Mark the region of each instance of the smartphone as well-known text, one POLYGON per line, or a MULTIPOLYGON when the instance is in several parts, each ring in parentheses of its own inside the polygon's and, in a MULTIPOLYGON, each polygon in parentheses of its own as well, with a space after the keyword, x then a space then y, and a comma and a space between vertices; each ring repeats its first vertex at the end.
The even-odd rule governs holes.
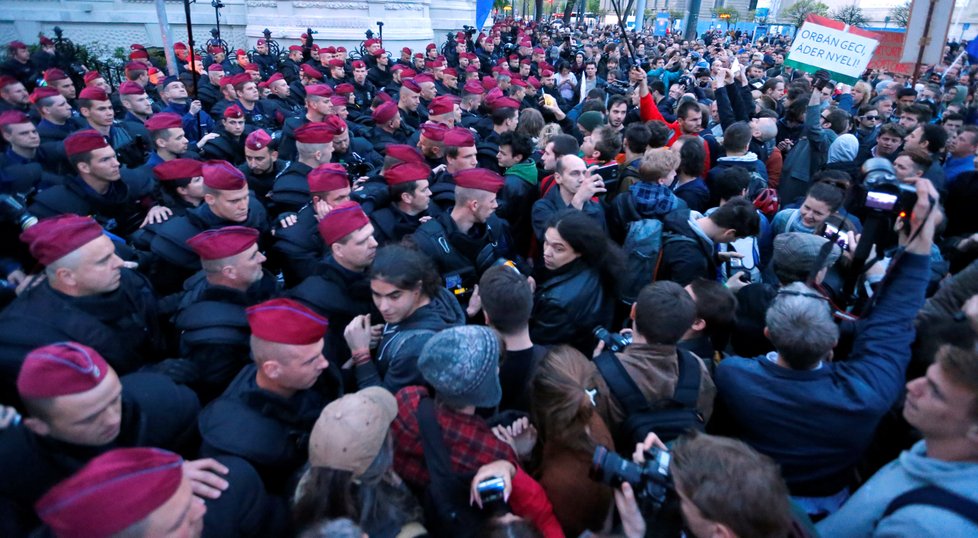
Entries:
POLYGON ((837 245, 844 251, 848 250, 848 235, 839 233, 838 228, 830 224, 826 224, 823 236, 832 241, 834 237, 837 245))
POLYGON ((737 58, 735 57, 734 57, 731 63, 731 72, 733 76, 737 76, 742 67, 737 58))
POLYGON ((617 190, 619 179, 619 165, 614 162, 597 168, 594 173, 602 178, 605 188, 609 192, 613 192, 617 190))
POLYGON ((504 513, 508 511, 504 499, 505 483, 503 479, 499 477, 491 477, 481 481, 477 485, 477 490, 482 506, 482 510, 488 513, 504 513))

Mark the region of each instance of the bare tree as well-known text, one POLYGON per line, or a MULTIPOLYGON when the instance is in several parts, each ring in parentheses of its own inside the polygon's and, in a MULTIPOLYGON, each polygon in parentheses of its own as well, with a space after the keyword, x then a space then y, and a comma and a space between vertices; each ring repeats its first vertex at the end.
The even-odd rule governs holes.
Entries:
POLYGON ((793 4, 787 9, 782 11, 779 18, 799 27, 803 24, 807 16, 813 14, 827 16, 829 8, 826 4, 816 0, 800 0, 793 4))
POLYGON ((910 16, 911 3, 908 1, 891 9, 890 14, 895 23, 900 27, 906 28, 908 24, 910 16))
POLYGON ((869 22, 859 5, 854 3, 849 5, 843 6, 838 9, 831 14, 831 17, 852 26, 863 27, 869 22))

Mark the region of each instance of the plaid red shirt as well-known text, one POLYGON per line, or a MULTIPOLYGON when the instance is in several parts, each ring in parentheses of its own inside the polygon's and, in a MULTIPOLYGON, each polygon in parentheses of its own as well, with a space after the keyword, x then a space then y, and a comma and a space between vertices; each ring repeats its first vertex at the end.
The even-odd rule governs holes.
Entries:
MULTIPOLYGON (((495 437, 483 418, 473 415, 465 415, 436 402, 436 417, 442 431, 453 470, 459 473, 473 472, 483 465, 499 460, 508 460, 518 467, 518 460, 510 446, 495 437)), ((428 395, 427 389, 420 386, 409 386, 396 393, 398 405, 398 414, 390 427, 395 449, 394 460, 394 469, 402 479, 416 487, 426 486, 430 480, 423 453, 423 446, 416 414, 420 399, 428 395)))

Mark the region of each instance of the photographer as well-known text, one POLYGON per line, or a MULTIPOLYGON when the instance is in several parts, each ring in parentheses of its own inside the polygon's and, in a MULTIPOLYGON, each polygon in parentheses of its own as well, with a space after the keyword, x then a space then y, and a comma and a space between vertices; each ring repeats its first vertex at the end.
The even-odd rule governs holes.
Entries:
POLYGON ((914 313, 922 306, 930 272, 930 256, 935 230, 944 217, 936 204, 937 192, 928 180, 916 180, 917 202, 909 219, 901 222, 900 244, 906 248, 895 257, 876 295, 873 310, 858 323, 853 350, 845 362, 832 362, 839 335, 828 301, 820 294, 799 282, 781 289, 766 315, 765 332, 777 351, 755 358, 730 357, 719 364, 716 373, 718 397, 715 425, 745 440, 748 444, 778 462, 795 499, 810 514, 831 514, 848 498, 856 465, 868 447, 877 423, 899 397, 910 356, 914 313))

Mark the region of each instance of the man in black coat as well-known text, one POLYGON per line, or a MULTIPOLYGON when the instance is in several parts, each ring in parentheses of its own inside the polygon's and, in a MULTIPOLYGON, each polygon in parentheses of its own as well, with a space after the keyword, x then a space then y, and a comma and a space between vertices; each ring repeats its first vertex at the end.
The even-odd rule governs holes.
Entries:
POLYGON ((41 221, 22 234, 22 240, 29 244, 31 255, 45 267, 45 280, 21 293, 0 315, 0 402, 15 403, 19 401, 14 384, 25 356, 35 348, 55 342, 76 341, 96 349, 121 374, 132 372, 162 357, 165 352, 157 319, 157 301, 146 279, 139 274, 124 267, 124 263, 115 253, 115 246, 93 218, 67 215, 41 221))
MULTIPOLYGON (((310 188, 307 176, 316 168, 331 161, 333 149, 332 140, 337 127, 331 122, 317 122, 304 124, 295 131, 295 142, 298 159, 290 164, 277 178, 270 193, 270 198, 273 208, 273 214, 280 214, 284 212, 296 212, 309 202, 310 188)), ((334 116, 329 119, 334 119, 345 128, 345 123, 334 116)))
POLYGON ((259 231, 241 226, 228 226, 202 232, 188 240, 188 244, 200 258, 204 273, 183 296, 173 321, 180 334, 181 356, 190 359, 197 368, 197 378, 191 384, 203 402, 208 402, 222 393, 233 378, 248 362, 249 331, 244 309, 272 297, 278 292, 278 285, 274 276, 264 271, 262 267, 265 257, 258 249, 259 231))
POLYGON ((406 144, 408 137, 407 133, 401 129, 402 123, 397 104, 393 102, 387 102, 375 108, 372 114, 375 125, 371 130, 368 138, 373 144, 374 149, 378 154, 386 155, 385 150, 388 145, 397 144, 406 144))
POLYGON ((11 41, 7 47, 7 60, 0 65, 0 75, 12 77, 26 86, 33 87, 34 79, 39 71, 32 62, 30 52, 26 44, 20 41, 11 41))
MULTIPOLYGON (((312 427, 326 404, 341 394, 341 386, 324 387, 327 376, 320 376, 330 365, 323 355, 323 339, 328 323, 326 319, 298 303, 288 299, 274 299, 251 307, 246 310, 251 334, 250 346, 254 363, 245 367, 222 395, 203 410, 199 419, 199 428, 203 440, 201 455, 208 457, 223 455, 237 456, 248 461, 260 475, 268 494, 279 496, 292 496, 299 472, 308 460, 308 440, 312 427)), ((228 476, 229 481, 234 485, 234 477, 228 476)))
MULTIPOLYGON (((73 342, 61 342, 36 349, 27 356, 17 382, 17 388, 26 410, 23 423, 0 430, 0 470, 5 478, 0 483, 0 496, 10 511, 0 524, 4 536, 21 536, 37 525, 33 504, 53 486, 77 471, 93 458, 115 448, 144 446, 191 453, 190 443, 196 436, 195 421, 200 405, 192 391, 159 374, 137 373, 120 378, 95 349, 73 342)), ((222 469, 214 461, 201 460, 188 463, 220 483, 224 480, 211 473, 222 469)))
POLYGON ((227 161, 236 166, 245 163, 244 148, 245 139, 244 134, 246 122, 245 115, 242 109, 236 104, 224 109, 221 126, 218 130, 219 137, 207 141, 201 149, 201 157, 210 160, 222 160, 227 161))
MULTIPOLYGON (((297 160, 295 131, 307 123, 322 122, 326 116, 332 113, 332 106, 329 99, 334 93, 327 84, 312 84, 306 87, 300 101, 305 103, 305 114, 295 117, 287 118, 283 125, 282 133, 278 148, 282 159, 288 161, 297 160)), ((293 96, 297 95, 294 90, 290 90, 293 96)))
POLYGON ((254 193, 259 202, 267 207, 270 201, 268 196, 278 175, 285 170, 288 163, 279 159, 279 155, 276 149, 276 142, 265 130, 256 130, 247 136, 245 142, 245 164, 238 167, 245 176, 250 190, 254 193))
POLYGON ((389 168, 382 173, 389 189, 390 202, 388 206, 374 210, 371 214, 371 220, 374 226, 374 236, 381 245, 399 242, 406 236, 414 233, 425 219, 431 218, 429 209, 438 207, 431 205, 431 191, 429 187, 431 169, 422 162, 403 162, 389 168))

